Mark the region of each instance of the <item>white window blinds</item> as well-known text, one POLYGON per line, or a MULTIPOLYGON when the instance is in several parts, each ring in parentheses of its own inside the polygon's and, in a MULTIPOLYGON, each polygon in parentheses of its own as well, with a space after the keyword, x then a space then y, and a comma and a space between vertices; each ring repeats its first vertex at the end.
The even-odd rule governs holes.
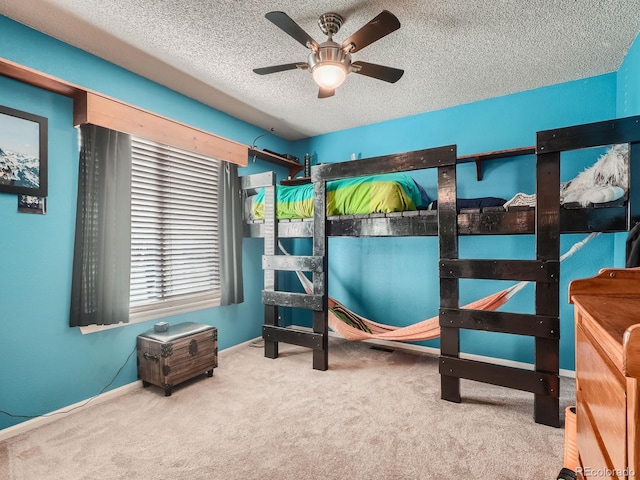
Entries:
POLYGON ((220 300, 220 277, 218 231, 218 172, 219 164, 217 160, 190 152, 134 137, 132 141, 131 270, 130 308, 132 317, 139 319, 149 319, 218 305, 220 300))

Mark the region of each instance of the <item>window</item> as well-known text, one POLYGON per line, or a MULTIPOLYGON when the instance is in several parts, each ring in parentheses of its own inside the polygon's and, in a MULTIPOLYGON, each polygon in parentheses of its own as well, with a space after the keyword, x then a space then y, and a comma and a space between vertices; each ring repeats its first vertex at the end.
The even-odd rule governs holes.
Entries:
POLYGON ((187 151, 132 137, 131 271, 130 310, 132 321, 147 320, 213 306, 220 305, 220 275, 218 235, 218 177, 219 161, 187 151))

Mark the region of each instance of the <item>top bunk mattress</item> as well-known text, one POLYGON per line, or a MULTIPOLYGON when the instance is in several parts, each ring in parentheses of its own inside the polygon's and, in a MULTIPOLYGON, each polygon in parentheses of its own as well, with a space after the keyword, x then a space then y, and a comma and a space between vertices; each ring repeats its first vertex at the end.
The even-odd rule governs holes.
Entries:
MULTIPOLYGON (((405 173, 400 172, 387 174, 366 176, 331 181, 327 182, 327 216, 351 215, 398 212, 416 210, 420 207, 429 203, 425 192, 414 180, 411 176, 405 173)), ((296 186, 276 185, 276 219, 297 219, 313 217, 313 201, 314 185, 310 183, 296 186)), ((254 198, 252 204, 253 217, 257 219, 264 219, 265 206, 264 199, 264 188, 254 198)))

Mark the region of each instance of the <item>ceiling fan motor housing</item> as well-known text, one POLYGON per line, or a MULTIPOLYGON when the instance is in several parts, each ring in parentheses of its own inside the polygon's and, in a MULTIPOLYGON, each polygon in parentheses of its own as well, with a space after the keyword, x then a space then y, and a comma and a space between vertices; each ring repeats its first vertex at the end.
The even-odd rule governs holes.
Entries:
POLYGON ((348 72, 351 62, 351 54, 345 53, 340 45, 332 41, 326 41, 326 42, 321 43, 317 52, 311 52, 308 58, 309 69, 312 71, 319 64, 324 64, 333 63, 342 65, 348 72))
POLYGON ((336 13, 330 12, 331 13, 326 13, 320 16, 318 20, 318 24, 321 30, 324 34, 329 36, 330 38, 338 32, 341 27, 343 23, 343 17, 336 13))

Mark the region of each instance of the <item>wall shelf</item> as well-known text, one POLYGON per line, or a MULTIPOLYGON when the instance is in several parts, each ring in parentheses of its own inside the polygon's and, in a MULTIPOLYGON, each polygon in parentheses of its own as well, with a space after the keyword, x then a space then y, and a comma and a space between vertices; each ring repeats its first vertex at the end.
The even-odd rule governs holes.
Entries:
POLYGON ((283 166, 289 169, 289 176, 292 180, 296 174, 304 169, 304 165, 298 162, 292 161, 272 153, 261 150, 249 148, 248 153, 249 158, 256 158, 278 165, 283 166))
POLYGON ((482 162, 484 161, 505 158, 525 155, 534 154, 535 152, 535 146, 530 146, 524 147, 476 154, 466 156, 458 157, 458 163, 476 162, 477 180, 482 181, 482 162))

